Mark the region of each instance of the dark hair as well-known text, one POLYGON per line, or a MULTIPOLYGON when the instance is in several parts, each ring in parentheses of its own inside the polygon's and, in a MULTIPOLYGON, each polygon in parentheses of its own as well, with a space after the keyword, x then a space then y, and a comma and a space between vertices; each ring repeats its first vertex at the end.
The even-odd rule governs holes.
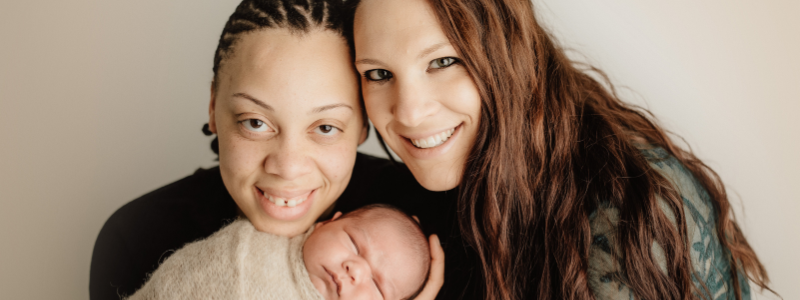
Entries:
MULTIPOLYGON (((224 62, 233 56, 236 44, 243 34, 271 28, 286 29, 293 33, 300 34, 307 33, 314 29, 321 28, 335 32, 344 38, 343 31, 345 22, 342 0, 244 0, 237 7, 226 23, 219 40, 218 46, 215 52, 213 70, 215 83, 218 82, 218 73, 224 62)), ((219 155, 218 140, 216 136, 211 145, 212 151, 219 155)), ((365 125, 369 131, 367 116, 362 102, 362 113, 365 125)), ((203 128, 203 133, 208 136, 213 135, 206 124, 203 128)))
MULTIPOLYGON (((724 186, 717 174, 689 151, 682 149, 671 140, 647 110, 622 102, 604 73, 598 69, 571 61, 551 36, 537 21, 531 0, 428 0, 444 32, 458 52, 481 95, 481 121, 476 141, 467 160, 458 192, 458 218, 462 236, 477 251, 481 266, 485 299, 593 299, 588 282, 588 259, 592 242, 589 214, 605 204, 619 209, 615 257, 619 263, 625 282, 639 299, 690 299, 709 296, 693 284, 694 271, 687 242, 686 217, 681 196, 670 181, 652 168, 642 152, 641 146, 662 148, 681 163, 707 192, 716 214, 716 234, 726 251, 736 298, 741 300, 740 272, 745 273, 756 285, 767 289, 768 277, 765 269, 743 235, 733 216, 724 186), (667 268, 666 277, 650 252, 654 241, 663 246, 667 268), (659 206, 659 198, 675 214, 677 229, 659 206)), ((352 44, 352 25, 350 21, 346 34, 352 44)), ((349 9, 354 11, 358 4, 350 2, 349 9)))
POLYGON ((426 272, 425 277, 422 283, 414 293, 401 299, 414 299, 422 292, 427 282, 431 263, 430 248, 425 234, 420 224, 404 211, 392 205, 379 203, 364 206, 346 214, 339 218, 339 220, 347 218, 361 219, 368 218, 377 218, 388 221, 399 221, 401 230, 406 234, 408 245, 412 247, 414 251, 422 260, 423 268, 426 272))

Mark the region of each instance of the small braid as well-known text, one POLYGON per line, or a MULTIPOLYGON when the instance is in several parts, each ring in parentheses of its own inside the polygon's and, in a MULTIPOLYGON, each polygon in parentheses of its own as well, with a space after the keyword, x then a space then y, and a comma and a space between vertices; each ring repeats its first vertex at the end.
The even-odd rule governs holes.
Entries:
MULTIPOLYGON (((278 28, 287 29, 294 33, 302 34, 317 28, 322 28, 333 31, 343 37, 344 22, 350 18, 344 18, 343 0, 243 0, 238 6, 227 22, 223 30, 215 53, 213 69, 214 77, 214 82, 218 82, 218 73, 222 64, 233 56, 235 44, 243 34, 270 28, 278 28)), ((216 136, 211 145, 212 150, 215 154, 219 154, 218 140, 216 136)), ((208 136, 213 135, 206 124, 203 128, 203 133, 208 136)), ((365 124, 368 124, 365 117, 365 124)))
POLYGON ((339 0, 244 0, 238 6, 227 22, 220 37, 219 43, 215 54, 213 71, 215 79, 224 60, 230 58, 233 52, 233 47, 242 34, 269 28, 281 28, 288 29, 293 32, 302 33, 308 32, 312 29, 321 27, 343 35, 344 22, 345 18, 342 18, 343 1, 339 0))

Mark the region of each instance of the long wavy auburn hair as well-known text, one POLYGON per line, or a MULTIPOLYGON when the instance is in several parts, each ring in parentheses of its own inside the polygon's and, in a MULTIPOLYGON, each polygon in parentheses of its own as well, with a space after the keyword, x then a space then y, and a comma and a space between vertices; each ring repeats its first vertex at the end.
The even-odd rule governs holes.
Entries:
POLYGON ((651 167, 640 150, 643 145, 662 148, 682 163, 708 192, 716 213, 717 235, 729 253, 733 286, 737 299, 741 299, 740 275, 744 274, 764 290, 769 281, 766 271, 743 235, 733 216, 724 186, 717 174, 691 153, 674 144, 647 110, 622 102, 605 75, 599 70, 573 62, 538 23, 530 0, 429 0, 444 31, 461 56, 482 97, 480 130, 468 161, 459 190, 460 227, 463 237, 478 251, 487 299, 593 299, 587 276, 589 251, 592 239, 588 215, 602 204, 618 208, 620 218, 617 230, 616 260, 625 276, 624 282, 640 299, 690 299, 710 297, 707 288, 695 286, 682 199, 675 186, 651 167), (667 273, 662 272, 651 251, 654 241, 663 247, 667 273), (674 212, 677 228, 659 207, 659 197, 674 212), (592 77, 592 73, 603 79, 599 81, 592 77))

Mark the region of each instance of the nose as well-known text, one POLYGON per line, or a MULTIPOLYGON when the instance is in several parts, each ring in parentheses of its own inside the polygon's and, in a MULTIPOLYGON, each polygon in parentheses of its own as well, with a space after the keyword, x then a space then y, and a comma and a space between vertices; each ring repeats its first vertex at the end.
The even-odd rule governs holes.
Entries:
POLYGON ((264 165, 266 172, 277 176, 285 180, 290 181, 301 177, 310 173, 313 168, 312 160, 308 148, 310 147, 304 147, 302 138, 285 135, 280 135, 276 138, 280 141, 270 151, 266 158, 264 165))
POLYGON ((433 91, 427 88, 424 78, 418 79, 408 78, 405 80, 397 79, 397 84, 395 88, 396 101, 393 108, 393 113, 397 121, 404 126, 412 128, 419 125, 428 118, 435 115, 439 106, 435 99, 436 95, 433 91))
POLYGON ((370 279, 372 277, 370 269, 366 261, 362 261, 353 259, 343 262, 343 267, 348 277, 347 278, 355 285, 366 279, 370 279))

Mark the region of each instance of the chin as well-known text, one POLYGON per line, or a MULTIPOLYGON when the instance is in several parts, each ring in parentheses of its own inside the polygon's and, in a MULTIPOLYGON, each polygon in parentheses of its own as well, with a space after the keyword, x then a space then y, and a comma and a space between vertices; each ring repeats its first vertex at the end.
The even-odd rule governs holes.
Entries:
POLYGON ((302 234, 306 231, 313 225, 313 221, 302 219, 289 222, 264 218, 255 221, 251 219, 250 221, 257 230, 261 232, 264 232, 276 235, 291 237, 302 234))
POLYGON ((438 192, 451 190, 455 188, 459 185, 461 179, 460 172, 459 175, 449 174, 443 174, 431 172, 412 172, 416 180, 420 183, 421 186, 430 191, 438 192), (422 173, 418 177, 418 173, 422 173))

